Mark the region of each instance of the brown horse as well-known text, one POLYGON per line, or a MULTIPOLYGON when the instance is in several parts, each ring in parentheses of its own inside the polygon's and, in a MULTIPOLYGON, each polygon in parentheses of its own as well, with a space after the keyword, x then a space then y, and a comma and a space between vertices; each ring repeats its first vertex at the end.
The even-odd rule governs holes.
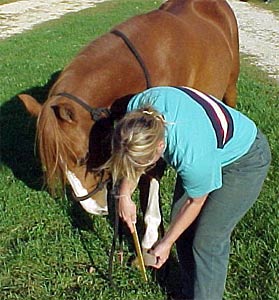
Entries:
MULTIPOLYGON (((48 185, 53 190, 56 182, 61 181, 64 185, 68 179, 77 196, 82 196, 95 189, 94 195, 80 203, 89 212, 99 214, 106 213, 106 184, 109 174, 99 174, 92 169, 105 161, 109 155, 109 133, 112 128, 112 124, 106 110, 94 111, 93 117, 88 111, 90 107, 99 108, 117 108, 124 114, 126 99, 150 86, 160 86, 167 85, 192 87, 215 96, 231 106, 236 105, 236 84, 239 72, 239 56, 238 31, 235 16, 227 2, 222 0, 169 0, 160 6, 160 8, 145 14, 134 17, 115 27, 113 31, 103 35, 84 48, 63 71, 52 88, 45 103, 41 105, 31 96, 24 94, 18 95, 30 113, 38 117, 37 126, 37 136, 41 160, 44 167, 48 185)), ((143 183, 148 184, 149 176, 143 183)))

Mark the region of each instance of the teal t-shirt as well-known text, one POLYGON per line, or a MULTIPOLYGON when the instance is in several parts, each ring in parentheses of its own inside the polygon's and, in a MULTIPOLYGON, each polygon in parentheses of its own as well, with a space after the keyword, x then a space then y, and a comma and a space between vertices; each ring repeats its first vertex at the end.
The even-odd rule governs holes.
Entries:
POLYGON ((127 111, 134 110, 145 106, 150 105, 163 115, 166 122, 165 149, 163 156, 167 163, 173 166, 182 179, 184 189, 190 197, 199 197, 219 188, 222 186, 222 167, 228 165, 247 153, 254 141, 257 133, 256 125, 247 117, 238 111, 227 106, 222 102, 211 96, 190 88, 182 87, 156 87, 147 90, 134 96, 128 104, 127 111))

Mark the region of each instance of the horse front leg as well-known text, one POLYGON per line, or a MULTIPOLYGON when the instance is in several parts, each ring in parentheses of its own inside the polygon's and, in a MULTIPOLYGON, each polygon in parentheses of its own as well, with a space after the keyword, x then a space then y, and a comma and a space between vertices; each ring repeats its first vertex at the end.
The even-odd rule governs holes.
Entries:
POLYGON ((143 190, 140 191, 140 198, 143 212, 144 212, 145 233, 142 241, 142 249, 150 249, 158 239, 158 229, 161 223, 161 216, 159 198, 159 183, 157 179, 153 178, 146 178, 141 180, 141 185, 143 181, 145 182, 143 190))
POLYGON ((145 262, 146 265, 150 265, 155 264, 154 257, 152 257, 148 254, 148 250, 157 242, 159 235, 159 226, 162 236, 164 230, 162 220, 160 204, 160 200, 159 181, 163 175, 165 167, 165 163, 161 160, 151 172, 150 170, 149 174, 142 176, 139 182, 140 198, 141 208, 144 214, 145 232, 141 243, 145 262))

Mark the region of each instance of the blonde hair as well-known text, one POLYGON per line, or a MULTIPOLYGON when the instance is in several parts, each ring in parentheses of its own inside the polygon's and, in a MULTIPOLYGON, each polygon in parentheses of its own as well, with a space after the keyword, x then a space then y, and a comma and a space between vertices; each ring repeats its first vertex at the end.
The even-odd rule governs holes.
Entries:
POLYGON ((165 132, 165 121, 160 113, 150 106, 148 106, 127 113, 118 123, 115 128, 112 138, 112 149, 111 157, 103 167, 109 169, 114 184, 125 178, 133 182, 137 182, 139 178, 146 170, 146 169, 154 164, 153 159, 157 152, 157 147, 160 141, 164 140, 165 132))

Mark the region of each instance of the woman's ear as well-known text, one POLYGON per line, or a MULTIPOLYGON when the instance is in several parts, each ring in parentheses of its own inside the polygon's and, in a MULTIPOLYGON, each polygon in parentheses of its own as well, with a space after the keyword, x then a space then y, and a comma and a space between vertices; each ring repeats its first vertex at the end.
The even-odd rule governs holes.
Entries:
POLYGON ((164 140, 161 140, 158 144, 157 149, 158 153, 162 154, 164 150, 165 146, 165 144, 164 140))

